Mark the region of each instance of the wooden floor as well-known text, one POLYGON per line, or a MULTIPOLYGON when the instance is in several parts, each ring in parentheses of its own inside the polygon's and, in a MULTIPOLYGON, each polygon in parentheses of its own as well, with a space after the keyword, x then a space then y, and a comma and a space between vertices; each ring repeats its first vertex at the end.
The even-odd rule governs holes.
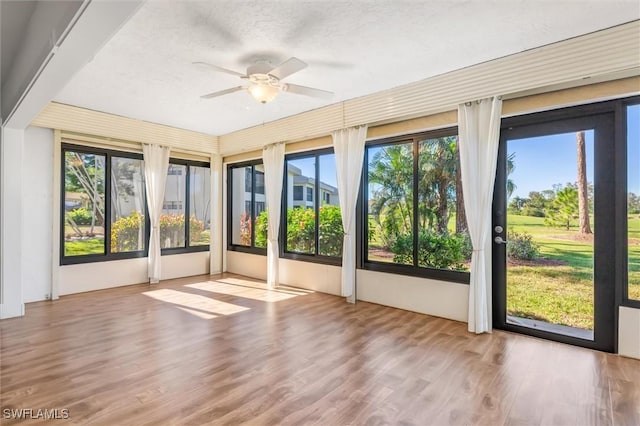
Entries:
MULTIPOLYGON (((172 280, 153 287, 141 285, 63 297, 59 301, 28 304, 26 317, 0 321, 1 340, 0 365, 1 380, 0 417, 17 408, 67 410, 72 423, 114 425, 217 424, 270 425, 274 424, 365 425, 391 424, 442 425, 449 424, 640 425, 640 361, 499 331, 479 337, 466 332, 466 324, 362 302, 354 306, 337 297, 291 289, 267 291, 262 284, 233 275, 172 280)), ((0 418, 1 425, 16 423, 0 418)))

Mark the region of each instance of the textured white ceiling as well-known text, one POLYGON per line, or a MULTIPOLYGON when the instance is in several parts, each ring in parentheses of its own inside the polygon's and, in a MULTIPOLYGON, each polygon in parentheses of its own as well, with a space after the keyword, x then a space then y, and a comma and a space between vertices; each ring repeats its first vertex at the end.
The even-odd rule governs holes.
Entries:
POLYGON ((519 0, 333 1, 185 1, 149 0, 138 12, 71 81, 55 100, 63 103, 216 135, 222 134, 426 78, 432 76, 640 18, 640 3, 636 0, 519 0), (266 105, 257 104, 248 93, 240 92, 214 99, 202 100, 199 95, 240 85, 241 79, 194 65, 192 61, 203 61, 243 72, 255 59, 268 59, 275 65, 291 56, 296 56, 309 64, 308 68, 287 78, 287 82, 334 91, 334 100, 326 101, 285 93, 266 105))

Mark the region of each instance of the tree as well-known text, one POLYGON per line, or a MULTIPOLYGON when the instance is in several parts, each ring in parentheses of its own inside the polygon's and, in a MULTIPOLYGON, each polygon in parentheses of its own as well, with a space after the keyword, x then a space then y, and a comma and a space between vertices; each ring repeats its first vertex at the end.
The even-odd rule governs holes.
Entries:
MULTIPOLYGON (((122 212, 121 202, 127 201, 129 197, 136 195, 134 183, 136 172, 142 172, 141 167, 138 166, 137 160, 133 160, 128 158, 113 157, 111 164, 111 193, 119 195, 111 198, 112 206, 112 213, 116 220, 125 216, 122 212)), ((142 187, 137 190, 143 190, 142 187)))
POLYGON ((460 147, 458 144, 458 149, 456 149, 456 233, 459 234, 467 230, 467 214, 464 208, 464 194, 462 191, 462 175, 460 171, 460 147))
POLYGON ((528 198, 524 199, 522 206, 522 214, 526 216, 543 217, 550 206, 552 201, 555 197, 555 192, 550 190, 545 190, 540 192, 536 191, 530 191, 528 198))
POLYGON ((574 187, 567 186, 557 192, 545 216, 545 223, 551 226, 559 227, 563 227, 568 230, 579 216, 578 199, 578 192, 574 187))
MULTIPOLYGON (((438 234, 448 234, 448 228, 450 204, 456 195, 457 161, 457 137, 443 137, 423 140, 419 144, 419 166, 418 199, 421 205, 425 205, 430 212, 435 214, 436 223, 435 230, 438 234)), ((432 225, 427 227, 431 229, 432 225)))
POLYGON ((579 234, 593 234, 590 225, 589 209, 588 186, 586 172, 586 159, 585 136, 585 131, 576 132, 577 158, 577 174, 578 178, 577 182, 578 190, 579 216, 579 234))
MULTIPOLYGON (((104 182, 105 178, 104 173, 105 168, 103 156, 91 154, 87 154, 68 151, 65 154, 65 191, 84 193, 91 200, 92 213, 90 234, 93 234, 96 223, 96 216, 99 216, 98 224, 104 223, 105 206, 104 201, 104 182)), ((67 215, 67 220, 77 233, 80 229, 72 223, 67 215)))
POLYGON ((411 232, 413 224, 413 164, 412 145, 403 144, 397 145, 387 146, 376 152, 370 162, 368 180, 373 187, 370 202, 370 210, 382 232, 380 234, 384 246, 389 247, 398 234, 411 232))
POLYGON ((518 214, 518 215, 522 213, 522 210, 528 200, 520 197, 516 196, 509 202, 508 207, 508 211, 509 213, 518 214))
POLYGON ((510 199, 517 186, 509 177, 515 169, 515 157, 517 153, 513 152, 507 156, 506 165, 506 176, 507 174, 506 186, 507 200, 510 199))
POLYGON ((640 214, 640 196, 639 196, 632 192, 628 192, 628 213, 631 214, 640 214))

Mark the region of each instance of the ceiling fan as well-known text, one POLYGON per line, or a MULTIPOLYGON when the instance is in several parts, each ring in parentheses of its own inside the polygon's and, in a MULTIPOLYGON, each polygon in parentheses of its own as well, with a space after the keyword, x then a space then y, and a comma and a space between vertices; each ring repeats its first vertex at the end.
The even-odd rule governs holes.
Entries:
POLYGON ((262 60, 248 67, 245 74, 207 63, 203 62, 194 62, 194 64, 207 66, 217 71, 222 72, 239 77, 248 82, 249 86, 239 86, 201 96, 202 99, 210 99, 243 90, 247 91, 253 96, 255 100, 263 104, 272 101, 281 91, 324 99, 329 99, 333 96, 332 92, 295 84, 281 82, 283 79, 307 67, 306 63, 295 57, 292 57, 274 68, 268 61, 262 60))

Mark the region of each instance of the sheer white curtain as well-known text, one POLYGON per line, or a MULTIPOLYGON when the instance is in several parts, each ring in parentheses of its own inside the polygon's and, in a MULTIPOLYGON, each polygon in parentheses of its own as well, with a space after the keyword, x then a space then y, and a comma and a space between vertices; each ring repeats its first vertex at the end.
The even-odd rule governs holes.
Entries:
POLYGON ((458 108, 460 161, 462 184, 468 229, 473 247, 469 295, 468 330, 477 333, 490 332, 492 328, 491 308, 492 286, 491 250, 492 246, 491 233, 492 201, 497 160, 502 103, 498 96, 464 104, 460 104, 458 108))
POLYGON ((365 142, 367 133, 367 126, 360 126, 332 132, 335 156, 339 202, 341 211, 344 235, 343 240, 341 277, 342 281, 342 296, 346 297, 348 302, 355 303, 356 299, 355 283, 356 279, 355 256, 356 249, 355 242, 355 211, 363 163, 365 142))
POLYGON ((151 230, 149 243, 148 266, 148 276, 151 283, 158 283, 161 277, 161 256, 160 233, 160 216, 162 211, 169 161, 170 149, 164 146, 143 144, 144 167, 147 202, 151 226, 151 230))
POLYGON ((266 198, 268 209, 268 218, 267 231, 268 235, 267 250, 267 284, 268 288, 273 288, 279 284, 279 254, 278 239, 280 223, 282 186, 284 174, 284 155, 285 147, 284 143, 278 143, 263 147, 263 161, 265 173, 265 186, 266 198))

